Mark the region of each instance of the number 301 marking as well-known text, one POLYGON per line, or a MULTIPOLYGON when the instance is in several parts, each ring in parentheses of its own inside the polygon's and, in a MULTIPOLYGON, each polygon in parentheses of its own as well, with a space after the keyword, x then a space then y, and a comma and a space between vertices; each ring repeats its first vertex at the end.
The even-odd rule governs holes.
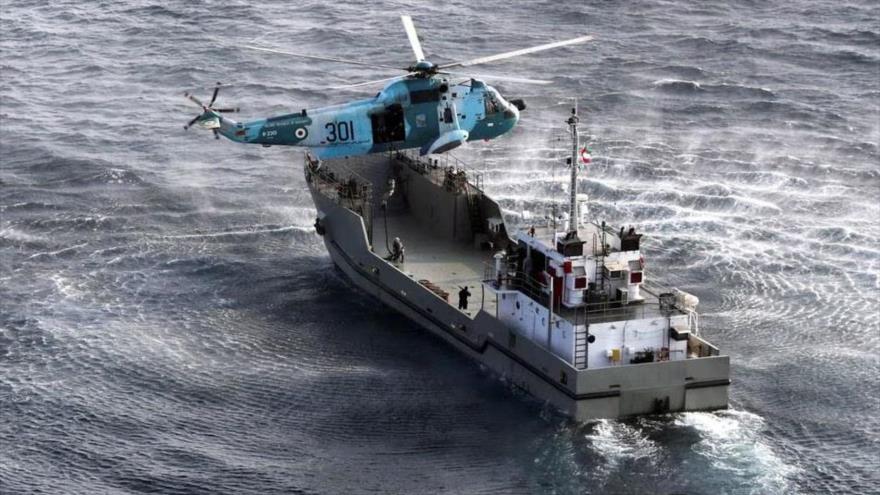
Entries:
POLYGON ((356 139, 355 137, 353 121, 344 121, 340 122, 333 122, 325 124, 325 128, 328 131, 327 142, 332 143, 339 141, 342 142, 356 139))

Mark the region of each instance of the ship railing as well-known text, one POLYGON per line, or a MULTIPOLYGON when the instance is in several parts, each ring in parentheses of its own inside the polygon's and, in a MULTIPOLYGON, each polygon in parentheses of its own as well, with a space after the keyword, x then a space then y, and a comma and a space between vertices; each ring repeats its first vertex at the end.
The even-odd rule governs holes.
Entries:
POLYGON ((643 319, 655 316, 669 314, 671 308, 664 308, 658 303, 650 301, 643 301, 636 303, 625 304, 618 300, 604 299, 600 296, 594 301, 588 301, 572 307, 564 307, 563 313, 576 326, 615 321, 643 319))
POLYGON ((720 356, 720 349, 698 336, 691 333, 688 338, 688 357, 705 357, 720 356))
POLYGON ((640 291, 648 295, 642 301, 627 304, 612 298, 611 294, 598 292, 593 296, 593 300, 586 301, 576 308, 575 319, 579 323, 603 322, 628 319, 642 319, 659 315, 668 316, 676 313, 689 315, 688 322, 689 329, 692 334, 699 334, 698 321, 698 316, 693 309, 679 307, 674 297, 673 290, 667 287, 647 282, 641 285, 640 291))
POLYGON ((502 270, 501 273, 496 273, 496 269, 492 264, 484 263, 483 283, 497 290, 516 291, 520 292, 547 307, 549 299, 549 289, 548 285, 541 282, 524 272, 512 270, 502 270))
POLYGON ((482 194, 483 186, 483 175, 450 153, 444 153, 438 156, 422 157, 417 149, 394 151, 394 157, 407 165, 413 170, 428 177, 438 185, 442 185, 450 191, 465 191, 468 184, 482 194))
MULTIPOLYGON (((497 290, 510 290, 520 292, 546 307, 551 305, 554 315, 568 320, 575 326, 593 323, 649 318, 656 316, 666 316, 681 311, 688 314, 692 313, 675 306, 674 301, 668 298, 661 298, 660 295, 671 294, 671 290, 655 285, 642 288, 649 296, 646 300, 631 304, 624 304, 620 301, 599 295, 596 300, 589 300, 570 307, 564 304, 561 296, 554 296, 551 303, 549 286, 527 273, 510 268, 503 268, 499 274, 492 263, 484 263, 483 283, 497 290)), ((693 324, 693 320, 689 318, 689 325, 692 334, 699 334, 693 324)))
POLYGON ((667 309, 670 305, 676 310, 688 315, 688 328, 691 334, 700 336, 699 318, 699 314, 694 307, 685 307, 679 306, 676 299, 669 299, 670 295, 674 294, 675 290, 669 287, 656 284, 646 280, 642 285, 641 290, 656 299, 661 305, 662 309, 667 309))
POLYGON ((333 167, 326 166, 306 152, 304 170, 307 183, 323 196, 340 206, 347 208, 360 215, 366 223, 367 232, 371 232, 372 214, 372 187, 371 182, 354 171, 335 163, 333 167))

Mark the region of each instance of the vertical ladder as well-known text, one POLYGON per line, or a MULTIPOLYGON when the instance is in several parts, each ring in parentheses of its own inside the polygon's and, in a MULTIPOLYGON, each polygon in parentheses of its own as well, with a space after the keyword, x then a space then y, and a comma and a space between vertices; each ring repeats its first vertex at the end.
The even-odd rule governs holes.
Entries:
POLYGON ((576 369, 587 369, 587 344, 588 326, 584 325, 583 327, 577 328, 575 334, 574 357, 574 362, 573 364, 576 369))
POLYGON ((605 246, 602 240, 599 241, 598 251, 596 244, 597 241, 595 236, 594 241, 593 251, 596 262, 596 266, 594 278, 595 287, 598 293, 604 293, 604 276, 605 278, 604 269, 605 246))

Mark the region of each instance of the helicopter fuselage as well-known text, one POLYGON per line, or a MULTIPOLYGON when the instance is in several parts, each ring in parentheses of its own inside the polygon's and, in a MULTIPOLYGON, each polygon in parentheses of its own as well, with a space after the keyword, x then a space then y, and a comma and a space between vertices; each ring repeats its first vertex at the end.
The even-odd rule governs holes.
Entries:
POLYGON ((374 97, 345 104, 309 110, 246 122, 237 122, 209 111, 203 117, 225 137, 236 142, 259 144, 266 146, 281 145, 308 147, 318 158, 327 159, 404 149, 419 148, 422 154, 445 152, 468 141, 493 139, 510 131, 519 120, 519 108, 502 97, 495 89, 476 79, 463 83, 450 85, 447 79, 437 76, 408 78, 390 83, 374 97))

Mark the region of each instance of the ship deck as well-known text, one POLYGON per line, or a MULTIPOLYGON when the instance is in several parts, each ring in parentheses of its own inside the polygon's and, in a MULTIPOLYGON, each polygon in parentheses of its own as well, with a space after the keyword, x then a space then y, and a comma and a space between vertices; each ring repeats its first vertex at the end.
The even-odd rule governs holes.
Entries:
MULTIPOLYGON (((432 233, 428 227, 422 224, 413 216, 405 212, 390 212, 387 216, 387 230, 388 248, 395 237, 399 237, 404 245, 405 253, 405 261, 394 265, 416 281, 426 280, 448 293, 448 302, 454 306, 458 307, 458 293, 462 286, 467 286, 471 294, 466 314, 473 319, 482 307, 493 315, 495 311, 495 297, 484 297, 482 282, 486 267, 492 262, 493 251, 481 251, 466 243, 441 238, 432 233)), ((384 257, 388 254, 385 244, 386 235, 385 220, 381 215, 376 215, 373 227, 373 246, 376 253, 384 257)))

